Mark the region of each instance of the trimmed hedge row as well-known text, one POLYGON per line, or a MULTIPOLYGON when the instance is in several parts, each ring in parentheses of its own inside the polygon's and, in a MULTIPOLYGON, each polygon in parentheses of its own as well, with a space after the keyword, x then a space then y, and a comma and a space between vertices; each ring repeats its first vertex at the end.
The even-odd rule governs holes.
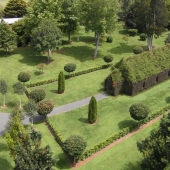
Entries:
MULTIPOLYGON (((124 128, 109 138, 105 140, 106 141, 100 143, 96 145, 92 148, 88 150, 87 150, 80 156, 78 161, 80 161, 85 159, 99 151, 115 141, 131 132, 137 128, 138 126, 137 122, 136 125, 131 126, 126 128, 124 128)), ((150 114, 150 116, 149 116, 145 119, 141 121, 140 120, 139 126, 140 126, 146 123, 160 115, 161 115, 170 109, 170 104, 168 105, 167 105, 159 110, 155 112, 150 114)))
MULTIPOLYGON (((107 64, 97 67, 82 71, 68 75, 65 75, 65 79, 69 79, 69 78, 78 76, 89 73, 103 69, 105 69, 111 66, 113 64, 107 64)), ((52 83, 58 81, 58 78, 53 78, 55 79, 51 79, 38 82, 34 83, 26 84, 26 86, 27 88, 39 86, 52 83)))
POLYGON ((47 118, 46 117, 46 121, 45 121, 49 128, 52 132, 55 138, 55 139, 62 149, 64 141, 64 140, 61 134, 54 126, 51 121, 47 118))

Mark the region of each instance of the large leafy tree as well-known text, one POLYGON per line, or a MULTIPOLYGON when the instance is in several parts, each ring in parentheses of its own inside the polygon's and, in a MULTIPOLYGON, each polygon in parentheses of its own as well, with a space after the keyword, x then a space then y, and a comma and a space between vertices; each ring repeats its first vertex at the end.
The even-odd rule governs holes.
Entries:
POLYGON ((35 50, 35 51, 39 53, 43 52, 47 52, 48 56, 48 60, 49 62, 51 50, 55 50, 60 47, 61 42, 60 37, 61 39, 61 32, 59 28, 57 27, 57 23, 55 21, 48 19, 43 19, 38 26, 38 27, 33 30, 31 36, 31 44, 35 50))
POLYGON ((27 3, 23 0, 9 0, 5 7, 3 11, 3 14, 5 18, 12 18, 23 17, 26 13, 27 3))
POLYGON ((106 33, 108 33, 112 32, 115 28, 116 23, 118 18, 117 14, 118 14, 120 7, 120 6, 117 0, 83 0, 80 2, 81 16, 81 20, 83 23, 85 27, 86 31, 90 31, 90 30, 95 33, 96 37, 96 48, 94 53, 94 57, 97 57, 97 54, 100 36, 106 33))
POLYGON ((5 23, 3 19, 1 19, 0 26, 0 47, 4 49, 7 52, 11 50, 16 47, 17 43, 16 38, 17 38, 16 34, 12 29, 7 23, 5 23))
POLYGON ((134 6, 135 10, 135 13, 137 24, 142 26, 144 32, 147 36, 147 40, 148 46, 149 51, 152 50, 152 46, 153 36, 155 35, 159 36, 162 32, 163 31, 165 26, 167 26, 169 15, 166 4, 165 0, 135 0, 134 6))
POLYGON ((79 24, 78 19, 79 21, 78 15, 79 17, 78 13, 79 15, 78 8, 78 0, 62 0, 61 11, 62 9, 61 14, 61 30, 68 35, 68 41, 70 44, 71 38, 71 34, 74 34, 78 29, 79 24))

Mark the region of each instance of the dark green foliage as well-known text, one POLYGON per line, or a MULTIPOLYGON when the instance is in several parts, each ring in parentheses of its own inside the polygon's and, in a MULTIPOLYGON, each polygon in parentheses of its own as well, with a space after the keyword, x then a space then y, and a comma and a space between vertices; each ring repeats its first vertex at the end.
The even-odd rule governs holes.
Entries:
POLYGON ((69 63, 64 66, 64 70, 67 72, 69 72, 69 74, 74 71, 75 71, 76 67, 77 67, 76 64, 72 63, 69 63))
POLYGON ((0 94, 1 92, 3 96, 4 95, 7 93, 7 85, 5 81, 1 79, 0 82, 0 94))
POLYGON ((164 42, 166 43, 164 44, 166 44, 170 43, 170 34, 168 34, 168 35, 164 42))
POLYGON ((23 17, 26 13, 27 3, 23 0, 9 0, 4 9, 3 12, 5 18, 12 18, 23 17))
POLYGON ((50 113, 53 109, 54 107, 54 103, 52 101, 48 100, 44 100, 40 101, 37 105, 38 105, 38 110, 37 111, 39 115, 44 115, 42 116, 46 117, 46 115, 50 113))
POLYGON ((137 35, 137 31, 138 33, 137 29, 130 29, 129 28, 128 33, 130 36, 133 36, 137 35))
POLYGON ((91 122, 91 124, 96 122, 97 118, 97 102, 95 97, 93 96, 92 95, 90 102, 89 101, 88 115, 88 120, 90 124, 91 122))
POLYGON ((107 38, 106 42, 111 43, 113 42, 113 38, 110 34, 107 38))
POLYGON ((29 73, 25 72, 20 72, 18 76, 18 80, 21 82, 25 82, 29 81, 31 77, 29 73))
POLYGON ((137 46, 133 48, 134 55, 135 54, 139 54, 143 52, 143 48, 139 46, 137 46))
POLYGON ((19 95, 23 95, 24 91, 25 93, 25 88, 23 84, 20 82, 15 83, 13 86, 15 94, 16 93, 19 95))
POLYGON ((86 143, 82 137, 77 135, 72 135, 66 139, 63 145, 63 147, 64 151, 70 155, 70 156, 74 157, 74 161, 75 163, 75 159, 79 159, 77 158, 82 154, 85 149, 87 144, 86 143))
POLYGON ((148 115, 150 111, 148 107, 145 105, 141 103, 136 103, 132 105, 131 106, 129 109, 130 114, 132 118, 138 121, 139 121, 146 118, 148 115))
POLYGON ((29 97, 30 95, 30 98, 34 100, 36 102, 38 102, 44 99, 46 95, 45 91, 42 89, 36 89, 32 91, 31 90, 29 97))
POLYGON ((111 55, 105 55, 107 56, 103 56, 105 57, 103 58, 106 63, 108 63, 112 62, 113 58, 113 56, 111 55))
POLYGON ((141 41, 145 41, 147 37, 145 33, 141 33, 140 35, 140 39, 141 41))
POLYGON ((64 92, 65 88, 65 77, 63 73, 64 72, 60 72, 58 78, 58 93, 60 94, 64 92))

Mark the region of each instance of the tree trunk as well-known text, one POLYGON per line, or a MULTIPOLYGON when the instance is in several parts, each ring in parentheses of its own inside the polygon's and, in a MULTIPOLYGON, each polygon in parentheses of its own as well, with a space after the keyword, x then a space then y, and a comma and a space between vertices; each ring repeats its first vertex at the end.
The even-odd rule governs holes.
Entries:
POLYGON ((48 63, 50 59, 50 49, 48 49, 48 63))
POLYGON ((76 164, 76 157, 74 157, 73 166, 77 165, 76 164))
POLYGON ((20 99, 20 109, 22 109, 21 100, 21 96, 20 99))
POLYGON ((94 58, 97 57, 98 47, 100 38, 100 34, 97 34, 97 39, 96 46, 94 54, 94 58))
POLYGON ((5 95, 3 95, 3 105, 5 108, 5 95))
POLYGON ((31 122, 33 128, 33 116, 31 116, 31 122))
POLYGON ((147 37, 148 50, 151 51, 152 51, 152 37, 147 37))

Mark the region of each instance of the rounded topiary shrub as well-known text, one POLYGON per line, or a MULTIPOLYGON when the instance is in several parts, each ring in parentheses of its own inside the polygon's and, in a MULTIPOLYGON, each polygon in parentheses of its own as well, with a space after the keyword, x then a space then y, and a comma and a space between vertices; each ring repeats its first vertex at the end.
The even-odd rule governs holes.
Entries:
POLYGON ((75 71, 76 67, 77 67, 76 64, 72 63, 69 63, 64 66, 64 70, 70 74, 71 72, 75 71))
POLYGON ((45 91, 42 89, 36 89, 32 91, 31 90, 29 97, 35 101, 36 102, 38 102, 44 99, 46 95, 45 91))
POLYGON ((147 37, 145 33, 141 33, 140 35, 140 39, 141 41, 145 41, 147 37))
POLYGON ((18 76, 18 80, 21 82, 25 82, 29 81, 31 77, 29 73, 25 72, 20 72, 18 76))
POLYGON ((111 55, 105 55, 107 56, 103 56, 105 57, 103 58, 106 63, 109 63, 113 61, 113 56, 111 55))
POLYGON ((39 102, 38 101, 37 107, 38 105, 38 110, 37 111, 39 115, 44 115, 42 116, 46 117, 46 115, 50 113, 53 109, 54 107, 54 103, 52 101, 48 100, 43 100, 39 102))
POLYGON ((130 114, 132 118, 138 121, 139 121, 146 118, 148 115, 150 111, 148 107, 149 106, 144 105, 146 104, 138 103, 136 103, 132 105, 131 106, 129 109, 130 114))
POLYGON ((135 36, 137 33, 138 32, 137 29, 130 29, 129 28, 128 33, 130 36, 135 36))
POLYGON ((135 54, 139 54, 143 52, 143 48, 139 46, 137 46, 133 48, 134 55, 135 54))
POLYGON ((111 43, 113 42, 113 39, 111 35, 110 35, 106 37, 108 38, 107 39, 106 42, 111 43))

